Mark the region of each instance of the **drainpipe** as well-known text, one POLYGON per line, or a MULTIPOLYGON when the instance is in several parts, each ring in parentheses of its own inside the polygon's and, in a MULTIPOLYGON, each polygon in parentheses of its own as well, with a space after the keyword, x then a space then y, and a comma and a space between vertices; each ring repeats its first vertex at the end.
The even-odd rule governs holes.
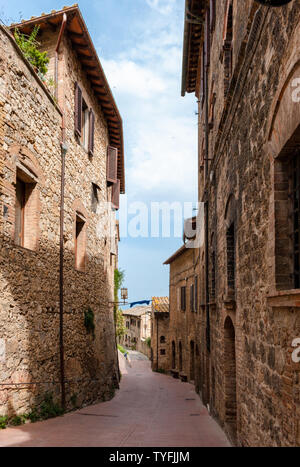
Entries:
MULTIPOLYGON (((61 152, 61 191, 60 214, 60 279, 59 284, 60 294, 60 368, 61 390, 61 404, 63 409, 65 410, 66 404, 65 377, 64 354, 64 280, 64 204, 65 178, 65 158, 67 151, 65 121, 65 109, 63 103, 62 112, 62 129, 61 152)), ((67 21, 67 15, 64 13, 55 53, 55 93, 56 101, 58 98, 58 55, 61 42, 67 21)))
MULTIPOLYGON (((208 249, 209 245, 209 202, 208 192, 207 187, 204 195, 205 201, 205 265, 206 299, 206 343, 208 352, 210 352, 210 328, 209 291, 209 253, 208 249)), ((205 72, 204 81, 205 103, 205 183, 206 187, 209 173, 209 114, 208 91, 208 75, 209 67, 208 58, 209 57, 205 56, 205 72)))

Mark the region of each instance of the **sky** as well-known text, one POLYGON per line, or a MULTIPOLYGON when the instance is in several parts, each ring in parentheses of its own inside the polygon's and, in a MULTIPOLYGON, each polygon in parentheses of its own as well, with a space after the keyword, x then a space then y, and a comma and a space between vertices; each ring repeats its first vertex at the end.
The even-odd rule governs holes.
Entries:
MULTIPOLYGON (((194 95, 181 96, 181 79, 184 11, 184 0, 83 0, 78 2, 123 119, 125 152, 126 186, 126 198, 121 195, 121 208, 119 213, 121 226, 121 241, 119 247, 119 268, 125 271, 125 285, 129 291, 129 302, 148 299, 154 296, 169 296, 169 267, 162 264, 182 245, 182 234, 172 235, 164 239, 162 233, 154 238, 144 230, 141 237, 126 235, 127 223, 133 222, 138 213, 137 209, 141 203, 149 208, 152 202, 162 202, 197 203, 197 107, 194 95), (130 209, 129 215, 126 206, 130 209)), ((62 8, 65 4, 56 0, 29 0, 22 2, 15 0, 0 0, 0 18, 6 22, 15 22, 62 8)))

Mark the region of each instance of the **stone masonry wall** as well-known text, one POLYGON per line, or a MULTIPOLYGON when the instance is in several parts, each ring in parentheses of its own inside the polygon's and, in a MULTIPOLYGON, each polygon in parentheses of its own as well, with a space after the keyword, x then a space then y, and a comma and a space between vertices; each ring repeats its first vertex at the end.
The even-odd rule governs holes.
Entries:
MULTIPOLYGON (((292 101, 292 78, 300 77, 299 58, 300 19, 299 2, 295 1, 284 7, 267 9, 254 2, 233 2, 234 33, 233 42, 233 71, 237 86, 232 85, 228 94, 224 99, 222 54, 225 1, 217 9, 216 25, 212 40, 209 76, 209 97, 214 83, 216 98, 214 124, 209 136, 210 180, 207 184, 209 207, 209 240, 214 234, 216 258, 216 303, 210 305, 211 331, 211 353, 207 352, 203 338, 200 349, 205 359, 200 359, 201 375, 211 410, 231 437, 241 446, 300 446, 300 434, 300 366, 291 360, 292 340, 300 336, 299 291, 293 290, 295 298, 290 297, 290 292, 281 292, 276 288, 275 259, 276 229, 280 218, 274 200, 279 199, 274 187, 280 180, 280 175, 276 174, 275 161, 289 143, 291 149, 292 137, 299 142, 299 104, 292 101), (227 245, 226 236, 230 225, 234 225, 235 257, 235 289, 232 294, 228 287, 227 245), (255 21, 256 26, 250 35, 251 26, 255 21), (205 360, 209 362, 208 369, 205 360)), ((204 193, 204 178, 200 175, 200 200, 204 193)), ((202 338, 207 318, 203 315, 201 334, 202 338)), ((199 148, 204 137, 200 124, 199 148)), ((203 264, 200 260, 199 273, 203 275, 203 264)))
MULTIPOLYGON (((0 303, 1 342, 5 350, 0 356, 0 414, 19 414, 27 412, 42 401, 47 392, 53 392, 56 401, 60 402, 59 341, 59 238, 61 163, 61 114, 32 71, 17 52, 11 39, 0 29, 0 110, 4 109, 4 141, 0 149, 0 155, 4 150, 5 160, 1 170, 1 200, 6 210, 1 210, 0 303), (15 206, 15 185, 17 168, 20 164, 34 173, 36 180, 32 224, 36 221, 35 241, 27 248, 16 246, 14 240, 15 206)), ((108 200, 109 194, 106 185, 106 149, 108 142, 107 128, 102 113, 78 64, 76 58, 68 49, 68 40, 65 38, 59 58, 59 106, 67 109, 67 137, 64 242, 65 255, 64 264, 65 285, 64 314, 65 355, 67 404, 70 409, 75 404, 79 406, 111 397, 115 387, 117 370, 113 310, 109 303, 113 296, 113 264, 110 257, 109 209, 94 214, 91 209, 91 183, 97 183, 101 189, 101 200, 108 200), (74 78, 80 78, 86 98, 96 114, 95 135, 95 154, 92 161, 74 138, 74 78), (86 242, 86 270, 82 272, 75 269, 75 217, 77 209, 85 216, 87 225, 86 242), (84 313, 89 307, 93 310, 95 318, 95 337, 88 333, 84 325, 84 313)), ((53 48, 58 36, 52 31, 52 38, 47 44, 52 58, 51 43, 53 48)), ((54 68, 50 62, 49 73, 54 68)))

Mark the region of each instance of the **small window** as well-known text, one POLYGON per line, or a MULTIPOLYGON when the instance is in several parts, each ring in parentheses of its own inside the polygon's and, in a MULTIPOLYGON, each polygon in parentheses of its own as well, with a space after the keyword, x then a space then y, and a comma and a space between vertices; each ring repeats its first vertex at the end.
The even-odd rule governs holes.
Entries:
POLYGON ((18 168, 15 189, 15 241, 16 245, 29 249, 35 250, 37 240, 38 218, 38 193, 36 189, 37 184, 34 178, 33 178, 18 168))
POLYGON ((181 287, 181 311, 186 311, 186 287, 184 286, 185 287, 181 287))
POLYGON ((16 192, 15 215, 15 243, 20 246, 24 247, 24 227, 25 221, 24 223, 25 217, 25 202, 26 186, 24 182, 17 178, 16 187, 16 192))
POLYGON ((166 343, 166 339, 165 336, 161 336, 160 338, 160 342, 161 344, 165 344, 166 343))
POLYGON ((99 186, 93 183, 92 182, 91 199, 91 209, 93 213, 97 213, 97 210, 100 198, 100 190, 99 186))
POLYGON ((166 355, 166 350, 165 349, 161 349, 160 351, 160 355, 166 355))
POLYGON ((76 214, 76 223, 75 246, 75 265, 77 270, 81 271, 85 271, 86 243, 86 223, 84 219, 80 214, 76 214))
POLYGON ((194 294, 194 285, 193 283, 190 287, 190 311, 193 312, 195 311, 194 302, 195 295, 194 294))

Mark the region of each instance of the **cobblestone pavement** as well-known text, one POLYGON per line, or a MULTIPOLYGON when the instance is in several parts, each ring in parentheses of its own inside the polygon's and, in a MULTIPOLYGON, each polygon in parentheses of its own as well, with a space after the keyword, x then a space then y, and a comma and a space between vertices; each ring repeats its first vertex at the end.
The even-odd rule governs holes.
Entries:
POLYGON ((176 380, 169 376, 152 372, 149 360, 137 352, 130 352, 130 365, 120 356, 120 364, 122 375, 121 387, 113 400, 82 409, 59 418, 15 428, 9 428, 0 432, 0 446, 41 446, 108 447, 158 447, 231 446, 218 424, 211 418, 195 393, 192 385, 176 380))

